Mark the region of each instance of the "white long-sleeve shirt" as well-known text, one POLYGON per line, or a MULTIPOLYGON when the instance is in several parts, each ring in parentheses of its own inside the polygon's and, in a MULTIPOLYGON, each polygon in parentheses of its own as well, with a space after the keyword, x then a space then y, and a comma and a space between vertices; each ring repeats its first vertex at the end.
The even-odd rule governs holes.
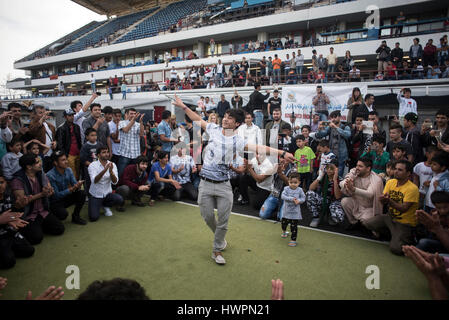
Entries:
POLYGON ((105 198, 108 194, 112 193, 112 189, 111 184, 117 185, 118 181, 118 173, 116 165, 113 162, 113 173, 117 179, 117 183, 113 183, 108 169, 100 180, 95 184, 95 178, 98 174, 104 170, 104 167, 99 160, 91 163, 88 168, 88 172, 91 180, 91 185, 89 191, 90 195, 91 195, 95 198, 105 198))
POLYGON ((416 114, 417 114, 417 104, 415 100, 411 98, 408 99, 402 96, 400 91, 397 96, 397 99, 399 103, 399 117, 403 117, 404 116, 408 113, 412 112, 416 114))
POLYGON ((263 144, 262 135, 260 128, 257 125, 253 124, 249 126, 245 123, 239 127, 237 131, 240 136, 245 139, 245 143, 248 144, 253 144, 258 145, 263 144))

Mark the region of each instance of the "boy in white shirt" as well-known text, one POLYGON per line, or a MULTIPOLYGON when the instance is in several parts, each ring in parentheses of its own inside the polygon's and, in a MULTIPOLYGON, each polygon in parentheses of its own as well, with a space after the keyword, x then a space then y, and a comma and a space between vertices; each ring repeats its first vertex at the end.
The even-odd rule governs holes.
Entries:
POLYGON ((415 100, 411 98, 411 90, 408 88, 404 88, 397 94, 397 99, 399 103, 399 118, 402 120, 407 113, 412 112, 416 114, 417 114, 417 104, 415 100))

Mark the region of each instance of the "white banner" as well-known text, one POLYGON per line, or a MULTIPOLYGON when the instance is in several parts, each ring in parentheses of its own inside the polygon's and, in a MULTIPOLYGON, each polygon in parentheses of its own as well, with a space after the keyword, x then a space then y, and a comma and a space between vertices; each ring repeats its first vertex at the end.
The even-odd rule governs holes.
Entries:
MULTIPOLYGON (((293 113, 295 117, 295 126, 309 125, 311 116, 314 113, 315 109, 312 102, 317 93, 316 86, 310 86, 303 85, 299 86, 290 86, 282 88, 282 104, 281 108, 282 112, 282 119, 290 124, 293 113)), ((353 86, 327 86, 324 84, 320 84, 330 101, 328 105, 328 110, 329 114, 333 111, 340 110, 342 114, 342 121, 346 121, 347 113, 348 115, 347 103, 352 94, 353 86)), ((363 97, 367 94, 367 85, 359 86, 359 88, 363 97)))

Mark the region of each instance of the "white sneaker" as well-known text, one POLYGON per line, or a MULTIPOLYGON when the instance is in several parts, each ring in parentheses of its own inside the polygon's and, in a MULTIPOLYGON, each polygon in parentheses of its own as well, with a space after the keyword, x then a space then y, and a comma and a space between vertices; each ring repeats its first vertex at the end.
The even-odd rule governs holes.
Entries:
POLYGON ((319 218, 315 218, 311 221, 310 226, 311 227, 312 227, 316 228, 318 225, 320 221, 320 220, 319 218))
POLYGON ((110 208, 106 207, 104 207, 105 212, 104 213, 105 216, 108 217, 113 216, 113 214, 110 208))
POLYGON ((226 264, 226 262, 224 258, 221 254, 219 255, 215 255, 215 252, 212 252, 212 256, 211 256, 213 260, 215 260, 216 263, 220 265, 222 265, 226 264))
POLYGON ((221 249, 221 251, 224 251, 226 249, 227 245, 227 241, 225 239, 224 241, 224 245, 221 249))

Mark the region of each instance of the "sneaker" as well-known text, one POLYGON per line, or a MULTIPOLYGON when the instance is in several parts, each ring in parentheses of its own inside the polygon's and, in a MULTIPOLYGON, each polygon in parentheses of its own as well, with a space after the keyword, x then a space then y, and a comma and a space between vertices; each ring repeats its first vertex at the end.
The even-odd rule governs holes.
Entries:
POLYGON ((224 258, 221 254, 222 253, 218 253, 216 256, 215 252, 213 252, 211 258, 212 256, 212 258, 217 264, 222 265, 226 264, 226 262, 224 258))
POLYGON ((316 228, 319 224, 320 220, 319 218, 314 218, 311 222, 309 226, 312 227, 316 228))
POLYGON ((80 225, 86 225, 87 223, 86 221, 79 216, 72 216, 72 223, 80 225))
POLYGON ((288 244, 288 246, 292 247, 296 247, 297 246, 297 242, 295 241, 290 241, 288 244))
POLYGON ((226 249, 227 245, 227 241, 225 239, 224 241, 224 245, 221 249, 221 251, 224 251, 226 249))
POLYGON ((108 217, 113 216, 113 214, 110 208, 106 207, 104 207, 105 213, 104 211, 104 215, 108 217))
POLYGON ((288 232, 283 232, 281 235, 282 238, 287 238, 288 236, 288 232))

